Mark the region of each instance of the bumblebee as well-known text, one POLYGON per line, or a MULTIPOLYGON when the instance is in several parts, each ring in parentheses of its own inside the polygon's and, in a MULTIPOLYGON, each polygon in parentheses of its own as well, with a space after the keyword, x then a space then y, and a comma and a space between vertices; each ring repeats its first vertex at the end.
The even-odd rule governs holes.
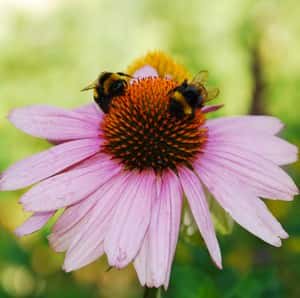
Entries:
POLYGON ((104 113, 108 113, 113 98, 124 94, 125 90, 128 85, 129 80, 133 78, 129 75, 121 72, 114 73, 110 72, 102 72, 97 79, 86 87, 81 90, 82 91, 93 89, 94 91, 93 96, 95 101, 104 113))
POLYGON ((188 82, 188 80, 184 80, 181 84, 170 91, 169 94, 170 101, 169 104, 169 110, 172 115, 179 119, 183 118, 185 116, 189 116, 194 117, 196 109, 201 109, 207 101, 209 101, 217 97, 219 93, 219 89, 216 88, 208 90, 204 85, 207 81, 208 77, 208 71, 201 71, 193 78, 191 82, 188 82))

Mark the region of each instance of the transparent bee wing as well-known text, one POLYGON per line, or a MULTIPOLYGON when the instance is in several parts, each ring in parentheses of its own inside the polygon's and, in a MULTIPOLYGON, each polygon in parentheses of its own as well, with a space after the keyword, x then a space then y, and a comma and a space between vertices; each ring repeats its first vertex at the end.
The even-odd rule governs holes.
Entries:
POLYGON ((193 78, 191 83, 194 84, 205 84, 207 82, 208 78, 208 71, 200 71, 200 72, 196 74, 194 78, 193 78))
POLYGON ((213 100, 214 99, 218 96, 220 92, 218 88, 210 88, 212 89, 208 89, 207 92, 208 96, 207 94, 207 101, 213 100))

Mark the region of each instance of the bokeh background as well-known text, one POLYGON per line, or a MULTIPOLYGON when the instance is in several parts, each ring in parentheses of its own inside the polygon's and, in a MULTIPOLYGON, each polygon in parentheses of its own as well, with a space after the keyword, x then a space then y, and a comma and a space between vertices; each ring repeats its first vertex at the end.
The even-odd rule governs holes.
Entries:
MULTIPOLYGON (((119 1, 23 0, 0 0, 0 171, 16 161, 50 146, 45 142, 28 136, 13 128, 5 118, 11 108, 37 103, 51 104, 63 107, 75 107, 91 101, 91 94, 78 92, 102 70, 121 71, 135 58, 144 54, 149 50, 161 49, 172 55, 193 73, 203 69, 209 69, 212 84, 220 87, 221 94, 216 103, 225 103, 225 108, 214 115, 255 114, 270 114, 279 117, 287 125, 282 135, 295 144, 300 144, 300 91, 300 2, 296 0, 275 1, 271 0, 182 1, 140 0, 119 1)), ((224 271, 216 269, 202 245, 199 235, 188 236, 191 227, 186 226, 182 232, 172 273, 170 289, 163 297, 182 298, 222 297, 231 298, 300 297, 300 203, 297 197, 293 202, 270 201, 269 206, 286 228, 290 235, 281 248, 272 248, 235 225, 232 234, 227 235, 230 229, 230 222, 220 229, 219 238, 224 259, 224 271)), ((49 248, 46 237, 51 228, 51 223, 41 232, 19 239, 14 236, 13 231, 28 215, 23 212, 17 201, 23 191, 0 193, 0 297, 70 297, 74 298, 99 297, 142 297, 143 293, 132 267, 122 271, 112 270, 106 273, 107 265, 105 258, 71 274, 64 273, 61 269, 63 255, 55 253, 49 248)), ((300 167, 298 163, 286 168, 300 185, 300 167)))

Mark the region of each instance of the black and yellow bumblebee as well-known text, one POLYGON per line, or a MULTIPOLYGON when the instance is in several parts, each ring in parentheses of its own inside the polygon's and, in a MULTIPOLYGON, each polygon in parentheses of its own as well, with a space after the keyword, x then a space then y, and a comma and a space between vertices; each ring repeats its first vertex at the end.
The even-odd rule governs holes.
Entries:
POLYGON ((219 93, 219 89, 216 88, 208 90, 204 85, 207 81, 208 77, 208 71, 200 71, 189 83, 187 79, 183 81, 180 85, 169 91, 169 96, 170 100, 169 105, 169 112, 174 116, 179 119, 183 118, 185 116, 189 116, 194 117, 196 109, 201 109, 207 101, 209 101, 217 97, 219 93))
POLYGON ((124 94, 129 82, 133 77, 129 75, 121 72, 112 73, 114 72, 102 72, 97 79, 86 87, 81 90, 82 91, 93 89, 94 91, 93 96, 95 101, 104 113, 108 113, 113 98, 124 94))

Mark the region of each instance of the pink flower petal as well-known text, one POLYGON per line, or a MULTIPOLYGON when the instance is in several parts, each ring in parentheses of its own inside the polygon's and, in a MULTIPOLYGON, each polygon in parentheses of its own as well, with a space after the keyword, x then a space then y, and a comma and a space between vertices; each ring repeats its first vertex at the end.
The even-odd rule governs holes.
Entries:
MULTIPOLYGON (((207 144, 208 147, 218 148, 222 148, 222 150, 227 151, 235 152, 239 155, 247 154, 249 151, 260 155, 266 159, 268 159, 275 163, 279 165, 283 165, 295 162, 298 157, 298 151, 297 147, 275 136, 262 133, 256 131, 252 132, 243 132, 245 131, 231 133, 233 132, 218 133, 214 137, 214 132, 211 128, 212 135, 211 135, 207 144)), ((208 152, 211 149, 207 148, 208 152)))
POLYGON ((141 257, 139 258, 144 258, 144 263, 143 265, 137 256, 136 261, 136 267, 142 285, 146 284, 150 287, 159 287, 164 284, 168 270, 168 263, 171 253, 171 243, 170 239, 171 225, 171 201, 169 195, 168 185, 166 182, 161 191, 160 195, 154 203, 154 204, 151 216, 151 222, 140 253, 141 257))
MULTIPOLYGON (((101 239, 95 239, 92 241, 96 241, 97 245, 93 245, 87 248, 88 249, 81 254, 71 258, 67 253, 66 258, 63 267, 63 268, 66 272, 70 272, 81 268, 88 265, 93 262, 100 258, 104 253, 104 246, 103 241, 101 242, 98 240, 103 240, 103 238, 99 238, 101 239)), ((98 228, 100 232, 105 230, 105 225, 103 230, 101 230, 101 227, 98 228)))
POLYGON ((70 229, 81 220, 81 219, 85 217, 88 212, 94 207, 97 201, 97 197, 93 195, 90 195, 90 196, 75 204, 67 207, 64 211, 63 213, 58 219, 52 229, 52 233, 62 234, 70 229))
POLYGON ((120 172, 121 168, 118 164, 110 160, 103 154, 99 154, 93 158, 94 164, 86 166, 83 163, 80 168, 75 168, 65 173, 60 174, 43 181, 29 190, 21 199, 24 208, 28 211, 42 212, 54 210, 66 207, 78 202, 88 196, 116 174, 120 172))
POLYGON ((92 208, 94 207, 98 199, 95 195, 91 195, 91 196, 83 200, 78 203, 66 208, 53 227, 51 233, 48 238, 52 247, 53 247, 55 251, 60 252, 66 251, 69 247, 72 241, 80 231, 81 228, 84 224, 91 213, 92 208))
POLYGON ((204 165, 211 164, 213 163, 220 173, 223 171, 229 173, 250 187, 258 197, 259 196, 275 199, 288 200, 292 200, 294 195, 298 194, 298 190, 292 179, 277 165, 263 158, 259 155, 248 151, 238 152, 233 150, 227 151, 221 147, 208 147, 204 149, 205 153, 201 155, 199 162, 204 165))
POLYGON ((141 284, 150 287, 159 287, 163 285, 167 288, 168 286, 170 275, 170 271, 175 252, 178 237, 182 204, 182 190, 177 177, 172 173, 165 173, 158 184, 158 188, 161 190, 157 199, 154 204, 149 228, 141 249, 134 262, 135 267, 141 284))
POLYGON ((146 286, 150 288, 154 286, 151 275, 149 262, 150 264, 151 260, 151 253, 149 245, 150 245, 149 235, 148 231, 146 234, 140 250, 134 261, 134 266, 136 271, 141 285, 143 286, 148 285, 146 286))
POLYGON ((15 234, 20 237, 30 234, 37 231, 43 227, 47 222, 55 213, 56 212, 44 212, 42 213, 35 213, 28 218, 22 225, 15 230, 15 234))
POLYGON ((22 108, 13 110, 9 116, 10 121, 18 128, 31 135, 38 137, 57 141, 61 141, 85 138, 97 138, 99 134, 99 128, 100 118, 97 124, 81 113, 70 111, 48 106, 38 105, 22 108))
POLYGON ((282 122, 278 119, 274 117, 268 116, 235 116, 231 117, 225 117, 209 120, 206 122, 205 126, 207 126, 210 132, 210 135, 215 135, 221 133, 229 132, 236 133, 247 132, 252 131, 250 132, 258 131, 262 133, 273 134, 277 134, 283 127, 282 122))
POLYGON ((151 172, 143 173, 133 173, 127 183, 127 188, 124 190, 120 199, 109 230, 105 238, 104 248, 107 255, 109 264, 118 268, 124 267, 130 263, 139 251, 146 233, 150 220, 152 203, 156 196, 156 191, 154 184, 155 174, 151 172))
POLYGON ((81 114, 82 117, 83 115, 83 119, 87 119, 87 121, 91 122, 95 125, 98 125, 100 121, 101 122, 104 115, 103 111, 98 107, 96 103, 92 103, 85 105, 74 109, 74 112, 81 114))
POLYGON ((139 79, 149 77, 158 77, 158 73, 157 73, 156 69, 149 65, 146 65, 135 71, 135 72, 133 75, 133 76, 135 79, 139 79))
POLYGON ((195 163, 195 168, 201 179, 222 207, 232 216, 234 220, 250 232, 270 244, 276 246, 280 246, 281 244, 280 238, 285 238, 286 234, 281 227, 280 231, 277 226, 274 225, 274 219, 272 216, 259 199, 253 195, 246 185, 239 182, 231 175, 224 174, 220 177, 214 170, 214 164, 207 165, 195 163))
POLYGON ((166 173, 165 179, 168 181, 171 201, 171 222, 172 220, 171 227, 172 227, 171 232, 171 253, 168 262, 168 270, 165 281, 164 285, 165 291, 168 287, 170 278, 171 270, 177 244, 180 226, 181 218, 182 200, 183 194, 182 189, 176 182, 176 175, 172 172, 166 173))
POLYGON ((204 113, 207 113, 216 111, 223 107, 225 105, 223 104, 219 104, 215 105, 211 105, 205 106, 200 110, 204 113))
POLYGON ((81 222, 77 224, 76 233, 71 233, 69 239, 66 239, 69 245, 64 265, 64 270, 71 271, 79 268, 91 262, 92 262, 102 254, 102 246, 103 242, 111 223, 118 201, 122 199, 122 194, 127 188, 126 179, 128 178, 128 174, 122 174, 113 178, 105 184, 87 200, 96 200, 96 204, 84 217, 81 222))
POLYGON ((80 140, 64 143, 51 148, 52 149, 47 150, 16 163, 6 170, 2 175, 0 179, 0 190, 14 190, 26 187, 40 181, 53 175, 93 155, 99 151, 100 143, 102 141, 95 139, 87 139, 83 140, 80 140))
POLYGON ((86 220, 86 216, 89 214, 90 210, 88 210, 85 217, 84 215, 79 221, 78 219, 78 221, 74 219, 74 224, 68 229, 61 232, 60 231, 52 232, 48 237, 49 242, 53 249, 57 252, 64 252, 68 250, 71 244, 77 236, 81 231, 81 229, 84 225, 86 220))
POLYGON ((203 189, 198 177, 190 170, 183 167, 179 172, 179 176, 185 193, 189 203, 191 211, 195 219, 201 234, 207 246, 211 256, 214 261, 219 268, 222 268, 221 254, 218 242, 216 236, 209 209, 203 189))

